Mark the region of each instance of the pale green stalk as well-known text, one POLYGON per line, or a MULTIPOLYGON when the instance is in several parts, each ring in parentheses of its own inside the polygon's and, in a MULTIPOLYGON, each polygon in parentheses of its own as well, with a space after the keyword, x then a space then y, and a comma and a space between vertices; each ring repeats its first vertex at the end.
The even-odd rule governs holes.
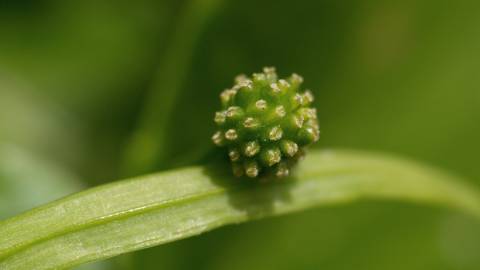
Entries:
POLYGON ((138 129, 134 135, 128 149, 126 159, 125 166, 128 174, 144 171, 149 171, 160 166, 164 160, 168 147, 167 136, 166 132, 168 128, 173 110, 180 93, 191 63, 191 59, 197 42, 203 31, 208 21, 219 8, 223 0, 191 0, 180 14, 172 36, 168 44, 155 76, 149 92, 145 100, 144 110, 140 114, 138 129))

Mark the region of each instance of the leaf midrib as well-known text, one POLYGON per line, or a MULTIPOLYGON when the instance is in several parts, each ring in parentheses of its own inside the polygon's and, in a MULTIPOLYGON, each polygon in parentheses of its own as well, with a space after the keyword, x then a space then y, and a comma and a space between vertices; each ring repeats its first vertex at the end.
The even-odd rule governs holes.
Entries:
MULTIPOLYGON (((86 222, 73 225, 66 228, 66 229, 54 232, 45 237, 36 239, 35 241, 21 243, 0 255, 0 261, 3 261, 15 253, 20 252, 38 244, 64 235, 108 223, 113 220, 121 220, 130 217, 140 215, 147 212, 178 205, 182 205, 191 202, 212 196, 223 194, 228 192, 233 194, 248 188, 248 187, 241 185, 232 185, 229 189, 221 187, 215 188, 209 191, 198 194, 187 195, 179 198, 171 199, 134 208, 121 211, 104 216, 98 217, 86 222)), ((312 177, 319 173, 312 172, 302 174, 307 180, 295 179, 284 180, 280 183, 276 183, 276 185, 290 185, 300 181, 303 182, 315 181, 312 177)), ((330 171, 326 172, 322 172, 322 175, 336 174, 339 170, 345 172, 345 169, 339 168, 334 168, 330 171)), ((349 168, 353 171, 357 171, 357 168, 349 168)))
POLYGON ((86 229, 108 223, 113 220, 119 220, 134 216, 140 215, 147 212, 164 208, 167 208, 174 205, 179 205, 222 193, 227 191, 225 189, 221 188, 195 195, 185 196, 147 205, 113 213, 109 215, 98 217, 86 222, 67 227, 67 229, 51 233, 46 237, 40 238, 30 242, 24 242, 11 249, 7 250, 4 254, 0 255, 0 260, 4 260, 14 253, 24 250, 39 243, 47 241, 60 236, 66 235, 72 232, 80 231, 86 229))

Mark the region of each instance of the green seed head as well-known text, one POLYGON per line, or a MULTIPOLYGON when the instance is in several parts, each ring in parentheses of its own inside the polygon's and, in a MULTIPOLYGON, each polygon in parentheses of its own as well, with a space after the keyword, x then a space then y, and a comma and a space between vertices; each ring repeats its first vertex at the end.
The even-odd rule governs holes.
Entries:
POLYGON ((288 176, 293 165, 302 157, 305 147, 319 140, 319 128, 316 109, 310 107, 314 99, 313 95, 309 90, 301 91, 300 86, 304 79, 298 75, 293 73, 288 79, 278 79, 274 68, 264 68, 264 72, 253 74, 251 78, 241 75, 237 76, 233 88, 225 90, 220 94, 222 109, 215 113, 214 120, 218 129, 211 138, 214 144, 227 150, 228 156, 232 164, 233 174, 239 177, 245 175, 252 178, 267 176, 283 177, 288 176))

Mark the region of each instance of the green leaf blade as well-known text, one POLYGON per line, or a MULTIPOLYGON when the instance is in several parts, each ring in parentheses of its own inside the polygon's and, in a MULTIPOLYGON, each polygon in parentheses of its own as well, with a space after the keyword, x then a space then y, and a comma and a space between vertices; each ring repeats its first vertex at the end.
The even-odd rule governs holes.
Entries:
POLYGON ((120 254, 192 236, 225 225, 302 210, 310 207, 354 201, 360 199, 390 199, 433 204, 460 209, 480 218, 480 198, 477 192, 448 174, 411 162, 379 155, 348 151, 312 151, 298 169, 296 179, 258 185, 245 183, 228 177, 229 172, 213 167, 203 166, 181 169, 114 183, 85 191, 31 211, 12 219, 0 223, 0 269, 54 269, 71 267, 86 262, 110 257, 120 254))

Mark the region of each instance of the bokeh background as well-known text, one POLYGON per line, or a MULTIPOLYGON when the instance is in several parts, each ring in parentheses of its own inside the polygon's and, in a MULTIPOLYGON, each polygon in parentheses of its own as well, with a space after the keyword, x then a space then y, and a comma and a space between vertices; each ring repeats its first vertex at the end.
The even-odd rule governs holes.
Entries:
MULTIPOLYGON (((480 2, 467 0, 345 1, 170 0, 108 1, 0 0, 0 219, 7 218, 37 205, 85 188, 131 176, 196 163, 209 148, 213 113, 218 107, 218 93, 231 85, 235 74, 259 72, 263 66, 275 66, 283 77, 295 71, 305 77, 304 85, 315 93, 322 133, 318 148, 352 148, 393 153, 430 164, 458 174, 480 188, 480 2)), ((467 217, 447 210, 395 202, 364 201, 360 203, 312 210, 297 214, 223 228, 201 236, 83 266, 78 269, 369 269, 480 269, 480 224, 467 217)))

